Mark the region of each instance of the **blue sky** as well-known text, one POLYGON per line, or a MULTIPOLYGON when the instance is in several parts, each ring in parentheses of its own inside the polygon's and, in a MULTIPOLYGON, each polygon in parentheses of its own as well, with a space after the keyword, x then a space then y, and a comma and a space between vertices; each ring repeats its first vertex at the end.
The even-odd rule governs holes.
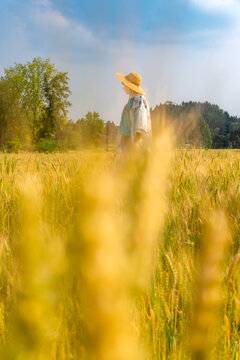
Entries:
POLYGON ((16 62, 26 62, 37 56, 51 59, 56 65, 58 69, 69 73, 73 105, 69 115, 75 120, 89 111, 97 110, 105 120, 111 120, 119 123, 122 107, 127 100, 120 83, 113 73, 118 72, 126 74, 132 71, 138 71, 143 77, 142 86, 146 91, 149 102, 152 107, 167 100, 178 102, 191 100, 208 101, 218 104, 232 114, 240 116, 240 103, 238 99, 240 72, 240 0, 85 0, 0 0, 0 29, 2 35, 0 39, 0 73, 3 74, 3 69, 12 65, 16 62))

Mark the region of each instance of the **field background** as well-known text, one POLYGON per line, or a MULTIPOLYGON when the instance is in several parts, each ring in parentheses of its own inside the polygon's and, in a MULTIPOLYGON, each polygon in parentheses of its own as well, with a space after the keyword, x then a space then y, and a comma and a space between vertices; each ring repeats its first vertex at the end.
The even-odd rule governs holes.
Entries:
POLYGON ((176 150, 167 163, 165 150, 161 152, 157 161, 147 155, 124 161, 121 156, 109 151, 84 151, 54 154, 27 153, 0 155, 0 227, 1 231, 0 254, 0 323, 1 359, 141 359, 189 359, 191 350, 196 359, 240 359, 239 327, 240 323, 240 296, 238 260, 240 216, 240 150, 176 150), (206 225, 209 219, 213 235, 218 233, 219 241, 204 253, 202 243, 212 240, 206 225), (159 193, 159 203, 153 199, 155 192, 144 192, 150 183, 159 193), (206 270, 202 272, 202 281, 196 281, 199 265, 205 261, 206 270), (226 233, 227 245, 219 256, 215 255, 221 246, 221 238, 226 233), (205 287, 205 300, 198 303, 196 293, 205 287), (198 333, 200 344, 194 341, 191 349, 191 337, 198 333), (227 220, 226 230, 223 225, 224 215, 227 220), (151 160, 156 164, 151 168, 151 160))

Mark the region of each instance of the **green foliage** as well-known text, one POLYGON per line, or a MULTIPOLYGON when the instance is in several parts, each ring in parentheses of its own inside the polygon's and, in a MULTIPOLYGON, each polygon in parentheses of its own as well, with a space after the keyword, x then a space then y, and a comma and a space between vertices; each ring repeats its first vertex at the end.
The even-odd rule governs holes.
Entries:
POLYGON ((229 133, 227 136, 223 135, 215 134, 213 137, 213 145, 212 147, 216 149, 223 149, 230 148, 231 146, 229 140, 229 133))
POLYGON ((216 105, 213 105, 207 102, 201 105, 201 110, 200 110, 202 115, 208 124, 210 128, 213 132, 214 134, 214 130, 217 129, 219 134, 224 133, 224 129, 226 124, 225 112, 216 105))
POLYGON ((230 137, 230 139, 229 139, 233 148, 240 148, 240 128, 238 129, 237 129, 231 132, 230 137))
POLYGON ((7 143, 6 149, 8 153, 17 153, 21 150, 22 146, 21 141, 20 143, 19 139, 15 139, 17 140, 9 141, 7 143))
POLYGON ((84 116, 86 117, 79 120, 78 120, 76 124, 81 134, 81 140, 83 145, 85 146, 89 145, 94 146, 101 146, 105 144, 105 134, 106 134, 104 121, 101 119, 99 113, 95 112, 89 112, 84 116))
POLYGON ((187 137, 186 134, 180 134, 183 136, 181 136, 187 144, 191 145, 198 148, 211 148, 212 143, 212 139, 210 130, 208 124, 207 124, 202 116, 193 116, 188 118, 188 122, 191 127, 187 132, 187 137), (189 120, 191 120, 191 124, 190 125, 189 120))
POLYGON ((20 99, 18 94, 15 90, 11 81, 10 81, 1 77, 0 82, 0 146, 4 148, 6 147, 8 141, 13 141, 18 138, 22 143, 26 143, 29 135, 29 131, 28 126, 27 119, 25 115, 21 106, 20 99))
POLYGON ((210 129, 204 118, 201 116, 200 115, 199 122, 199 130, 201 135, 202 143, 204 148, 210 149, 212 145, 212 138, 211 134, 210 129))
POLYGON ((204 134, 204 147, 209 148, 210 144, 211 143, 212 148, 222 148, 235 147, 230 142, 230 137, 232 132, 240 128, 240 118, 234 116, 230 116, 228 112, 225 112, 216 105, 211 104, 207 102, 202 103, 189 101, 191 102, 182 102, 181 106, 171 102, 167 102, 159 105, 154 108, 151 113, 152 115, 153 129, 159 127, 165 122, 169 122, 174 125, 175 128, 178 135, 178 141, 182 144, 186 143, 189 136, 191 137, 191 133, 196 126, 195 119, 193 122, 191 118, 198 118, 202 116, 209 128, 211 135, 211 139, 204 123, 200 126, 204 134), (212 137, 212 144, 211 142, 212 137))
POLYGON ((50 64, 49 60, 43 60, 39 58, 35 58, 32 62, 28 62, 24 65, 20 63, 16 63, 15 66, 5 69, 5 76, 4 78, 12 83, 12 85, 19 97, 22 108, 26 115, 30 129, 31 129, 32 139, 35 140, 35 135, 38 124, 40 120, 45 103, 44 88, 43 86, 45 78, 49 78, 52 74, 54 70, 54 66, 50 64))
POLYGON ((70 93, 68 86, 68 79, 67 73, 58 72, 50 78, 45 77, 44 82, 44 86, 46 102, 41 120, 38 131, 38 137, 53 137, 57 138, 62 131, 63 125, 66 121, 67 111, 68 107, 72 104, 68 100, 70 93))
POLYGON ((51 139, 40 138, 37 143, 36 148, 39 152, 48 153, 52 153, 56 151, 57 149, 57 144, 55 140, 51 139))
POLYGON ((65 120, 68 108, 71 105, 68 99, 70 92, 68 85, 68 80, 67 73, 58 72, 53 64, 51 64, 49 59, 44 60, 40 58, 34 58, 32 62, 27 62, 26 64, 16 63, 15 66, 5 69, 5 75, 1 79, 2 84, 6 84, 11 90, 12 98, 11 103, 15 109, 16 105, 26 120, 31 134, 32 144, 42 137, 56 137, 61 130, 62 124, 65 120))

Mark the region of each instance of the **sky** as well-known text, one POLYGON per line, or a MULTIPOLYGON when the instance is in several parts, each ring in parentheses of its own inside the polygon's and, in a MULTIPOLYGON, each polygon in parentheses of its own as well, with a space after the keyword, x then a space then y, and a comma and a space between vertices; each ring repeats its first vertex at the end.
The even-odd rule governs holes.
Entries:
POLYGON ((133 71, 138 72, 143 78, 141 86, 145 91, 148 102, 152 108, 161 103, 168 101, 179 103, 183 101, 208 101, 218 105, 232 115, 240 116, 240 103, 239 99, 240 75, 240 0, 66 0, 0 0, 0 75, 4 74, 4 69, 13 66, 15 62, 24 63, 36 57, 49 58, 59 71, 65 71, 69 73, 72 105, 68 116, 75 121, 83 116, 89 111, 97 111, 105 122, 109 120, 119 124, 122 108, 128 100, 120 82, 114 74, 118 72, 126 75, 133 71))

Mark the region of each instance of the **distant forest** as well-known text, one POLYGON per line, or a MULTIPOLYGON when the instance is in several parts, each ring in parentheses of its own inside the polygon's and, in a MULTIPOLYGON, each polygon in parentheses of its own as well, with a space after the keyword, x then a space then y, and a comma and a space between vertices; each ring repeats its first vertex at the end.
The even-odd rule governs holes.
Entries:
MULTIPOLYGON (((86 147, 100 147, 108 149, 115 148, 117 142, 119 127, 111 121, 104 121, 97 112, 89 112, 83 117, 74 122, 68 118, 68 111, 71 106, 69 99, 70 94, 68 73, 64 72, 59 72, 49 59, 34 58, 33 61, 25 64, 17 63, 12 67, 4 70, 4 74, 0 79, 0 151, 17 152, 21 150, 47 152, 71 150, 75 150, 86 147)), ((189 102, 184 102, 180 105, 168 102, 157 106, 151 111, 153 134, 167 124, 171 124, 175 132, 178 145, 182 147, 199 147, 219 149, 240 148, 240 118, 231 116, 217 106, 209 103, 189 102)))
POLYGON ((219 106, 211 104, 207 102, 202 103, 189 101, 191 102, 183 102, 179 105, 169 102, 157 106, 151 111, 153 127, 161 126, 165 123, 169 123, 173 124, 178 136, 179 143, 183 145, 188 144, 194 146, 202 146, 215 149, 240 148, 240 119, 236 116, 230 116, 229 113, 219 108, 219 106))

